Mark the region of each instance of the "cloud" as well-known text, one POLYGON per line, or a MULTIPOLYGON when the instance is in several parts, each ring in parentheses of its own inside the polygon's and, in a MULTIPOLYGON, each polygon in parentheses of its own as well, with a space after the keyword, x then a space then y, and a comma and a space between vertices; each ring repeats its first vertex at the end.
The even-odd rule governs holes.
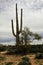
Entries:
MULTIPOLYGON (((11 19, 14 19, 14 25, 16 20, 15 17, 16 17, 15 14, 16 10, 15 12, 15 5, 17 1, 18 5, 18 7, 19 19, 20 22, 20 9, 23 8, 23 27, 27 26, 28 28, 29 26, 30 30, 32 30, 34 32, 43 32, 43 0, 19 0, 21 1, 17 0, 0 0, 0 33, 1 31, 4 36, 3 32, 4 33, 10 33, 5 35, 7 35, 11 34, 12 37, 11 24, 11 19)), ((2 36, 1 33, 0 35, 2 36)), ((14 28, 17 26, 13 25, 16 26, 14 28)))
POLYGON ((12 5, 13 4, 15 3, 13 1, 15 0, 0 0, 0 12, 7 10, 7 7, 9 9, 12 5))
POLYGON ((41 0, 33 0, 33 2, 31 4, 31 8, 34 10, 39 10, 43 9, 43 1, 41 0))

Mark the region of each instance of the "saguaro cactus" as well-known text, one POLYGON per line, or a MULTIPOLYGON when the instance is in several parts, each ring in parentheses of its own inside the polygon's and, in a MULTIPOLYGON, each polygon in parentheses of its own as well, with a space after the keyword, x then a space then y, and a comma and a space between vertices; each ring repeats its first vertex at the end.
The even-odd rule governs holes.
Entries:
POLYGON ((19 28, 18 16, 17 6, 17 2, 16 5, 16 33, 15 35, 13 23, 13 19, 11 20, 12 28, 12 32, 15 37, 16 37, 16 45, 19 45, 20 42, 19 35, 21 33, 22 29, 22 8, 21 11, 21 19, 20 22, 21 20, 20 26, 20 31, 19 28))

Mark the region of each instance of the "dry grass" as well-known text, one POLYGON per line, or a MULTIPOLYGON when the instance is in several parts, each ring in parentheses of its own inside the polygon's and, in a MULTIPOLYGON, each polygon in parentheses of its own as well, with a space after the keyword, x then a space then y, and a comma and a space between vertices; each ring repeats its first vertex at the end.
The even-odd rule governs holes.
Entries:
MULTIPOLYGON (((2 53, 0 53, 0 56, 2 56, 6 58, 2 61, 0 61, 0 65, 4 65, 8 62, 13 62, 13 64, 11 65, 17 65, 22 59, 21 58, 25 56, 15 55, 7 55, 6 53, 6 55, 2 53)), ((35 58, 35 54, 28 54, 30 55, 26 55, 29 59, 30 57, 30 61, 32 65, 43 65, 43 59, 38 59, 40 60, 36 59, 35 58)))

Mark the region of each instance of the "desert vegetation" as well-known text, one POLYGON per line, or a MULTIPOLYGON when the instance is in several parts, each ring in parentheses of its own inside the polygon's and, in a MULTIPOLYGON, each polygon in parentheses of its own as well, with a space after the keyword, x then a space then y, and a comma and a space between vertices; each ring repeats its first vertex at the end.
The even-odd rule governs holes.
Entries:
POLYGON ((30 28, 25 27, 22 31, 22 18, 23 12, 22 14, 23 10, 22 8, 21 10, 21 14, 20 25, 20 29, 19 26, 18 15, 17 2, 16 5, 16 33, 15 33, 13 24, 13 20, 12 18, 11 23, 12 27, 11 25, 12 29, 12 33, 15 38, 16 36, 16 45, 14 46, 9 46, 11 45, 8 46, 0 45, 0 65, 43 65, 43 45, 30 45, 30 41, 31 42, 36 39, 39 40, 41 39, 41 36, 39 34, 31 32, 29 29, 30 28), (20 35, 21 33, 21 37, 20 35), (31 40, 31 38, 32 38, 32 39, 31 40))
POLYGON ((20 61, 18 65, 31 65, 31 64, 28 57, 23 57, 21 63, 20 61))

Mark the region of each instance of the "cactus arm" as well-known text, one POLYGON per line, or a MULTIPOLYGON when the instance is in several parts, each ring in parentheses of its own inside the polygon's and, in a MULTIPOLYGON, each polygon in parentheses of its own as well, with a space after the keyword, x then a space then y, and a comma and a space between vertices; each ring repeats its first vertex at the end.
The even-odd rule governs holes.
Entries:
POLYGON ((21 10, 21 18, 20 29, 19 33, 22 32, 22 8, 21 10))
POLYGON ((15 37, 16 37, 15 33, 14 32, 13 21, 14 20, 11 20, 12 28, 12 32, 15 37))

